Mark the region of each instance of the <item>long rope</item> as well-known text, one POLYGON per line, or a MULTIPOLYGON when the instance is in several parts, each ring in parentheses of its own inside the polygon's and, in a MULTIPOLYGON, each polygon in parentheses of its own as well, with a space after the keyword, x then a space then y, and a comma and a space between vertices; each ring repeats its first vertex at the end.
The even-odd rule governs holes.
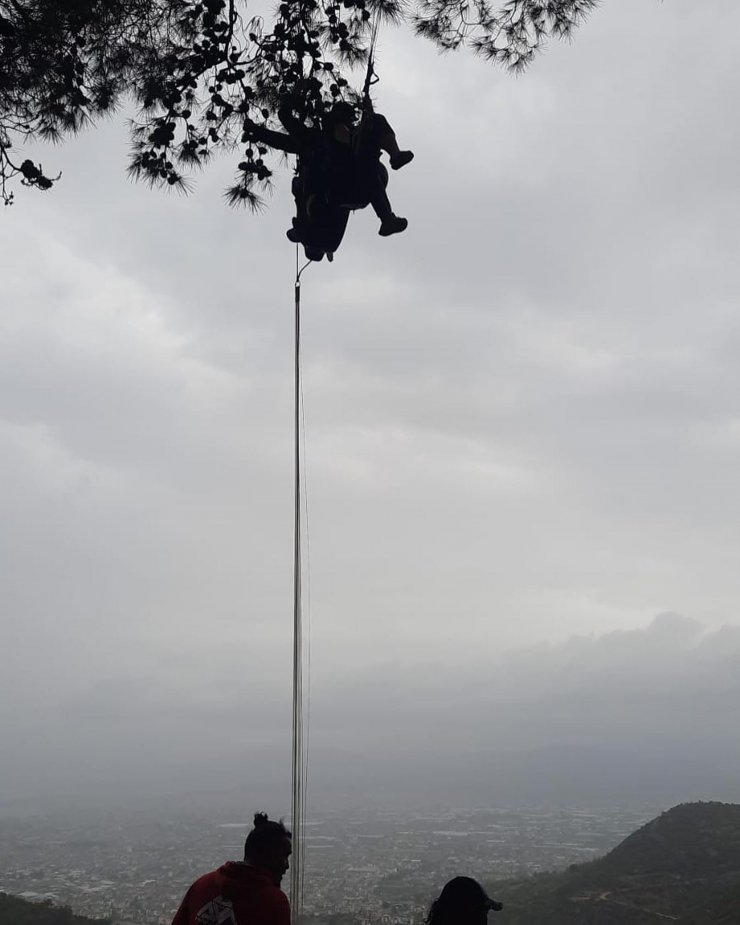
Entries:
POLYGON ((304 809, 304 796, 307 774, 304 758, 303 735, 304 730, 303 679, 302 577, 301 522, 301 448, 300 431, 301 409, 301 346, 300 277, 307 264, 302 269, 298 269, 298 255, 296 251, 296 274, 294 288, 295 327, 294 350, 294 561, 293 584, 293 685, 292 708, 292 789, 291 815, 292 831, 291 886, 291 925, 297 925, 302 912, 303 899, 304 809))
MULTIPOLYGON (((301 509, 302 488, 301 469, 301 416, 303 405, 301 366, 301 275, 311 261, 299 268, 299 251, 296 245, 296 272, 294 286, 294 554, 293 581, 293 659, 291 779, 292 786, 291 807, 292 839, 291 880, 291 925, 297 925, 302 917, 304 892, 304 862, 305 796, 308 780, 307 750, 304 746, 304 732, 303 671, 304 665, 302 611, 302 555, 301 540, 302 532, 301 509)), ((378 80, 373 66, 379 25, 379 15, 376 11, 371 30, 367 69, 363 90, 364 101, 369 104, 370 87, 378 80)), ((308 717, 305 716, 305 731, 308 735, 308 717)), ((305 515, 308 528, 308 510, 306 502, 305 515)), ((310 657, 310 639, 309 635, 309 661, 310 657)), ((303 438, 305 448, 305 428, 303 438)))
MULTIPOLYGON (((305 600, 305 630, 302 634, 305 658, 302 670, 302 677, 304 692, 303 715, 303 775, 302 779, 303 795, 301 830, 305 832, 308 795, 311 719, 311 585, 311 543, 309 513, 308 484, 306 441, 306 419, 303 380, 301 375, 301 406, 302 440, 303 506, 305 545, 305 575, 306 593, 302 595, 302 601, 305 600)), ((304 881, 306 865, 304 856, 300 877, 300 904, 302 909, 304 897, 304 881)))
MULTIPOLYGON (((294 288, 295 337, 294 342, 294 563, 293 586, 293 686, 292 709, 292 794, 291 809, 292 831, 291 888, 291 924, 297 925, 302 914, 304 887, 304 864, 305 792, 307 788, 308 770, 307 752, 304 748, 303 655, 302 598, 301 499, 301 421, 302 399, 301 358, 301 275, 311 261, 299 269, 299 251, 296 245, 296 272, 294 288)), ((380 20, 376 10, 371 30, 367 69, 362 96, 367 104, 370 100, 370 87, 378 80, 374 68, 374 59, 380 20)), ((306 526, 308 523, 308 511, 306 506, 306 526)))

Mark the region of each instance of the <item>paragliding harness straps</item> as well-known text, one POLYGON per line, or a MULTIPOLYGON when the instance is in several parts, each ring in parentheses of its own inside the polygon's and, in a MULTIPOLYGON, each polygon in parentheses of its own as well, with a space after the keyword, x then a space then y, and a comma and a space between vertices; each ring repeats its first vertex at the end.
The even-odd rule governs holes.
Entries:
MULTIPOLYGON (((351 143, 351 149, 353 156, 360 157, 365 149, 368 137, 372 129, 374 113, 370 96, 370 88, 379 81, 374 65, 375 50, 379 27, 379 15, 376 9, 371 32, 366 72, 362 94, 362 113, 360 121, 351 143)), ((302 170, 308 165, 308 160, 301 155, 296 158, 294 183, 298 180, 301 185, 302 190, 300 194, 307 203, 306 181, 307 171, 302 170)), ((352 212, 367 205, 367 199, 363 202, 352 201, 341 204, 352 212)), ((299 305, 300 281, 300 275, 305 267, 299 271, 297 263, 296 268, 296 304, 299 305)), ((294 189, 294 193, 298 202, 299 195, 294 189)), ((325 185, 319 181, 320 188, 325 185)))
POLYGON ((375 50, 379 26, 379 14, 376 9, 372 26, 366 73, 362 93, 362 115, 358 129, 354 136, 352 146, 354 154, 359 154, 363 147, 367 135, 372 125, 372 120, 374 113, 370 93, 370 88, 380 81, 374 66, 375 50))
POLYGON ((366 75, 363 87, 363 103, 370 103, 370 98, 369 93, 370 87, 380 80, 376 73, 374 67, 374 58, 379 26, 379 15, 376 9, 371 34, 371 39, 368 54, 368 61, 366 75))

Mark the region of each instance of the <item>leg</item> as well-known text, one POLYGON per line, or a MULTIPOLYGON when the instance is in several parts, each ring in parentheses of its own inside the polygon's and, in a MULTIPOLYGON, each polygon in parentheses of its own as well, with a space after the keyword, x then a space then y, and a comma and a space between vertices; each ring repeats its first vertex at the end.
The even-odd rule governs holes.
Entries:
POLYGON ((369 179, 370 202, 376 214, 381 221, 379 232, 380 236, 387 236, 404 231, 408 224, 407 220, 394 214, 386 191, 387 179, 387 173, 381 165, 377 165, 379 169, 374 172, 369 179))
POLYGON ((370 204, 378 217, 383 223, 394 216, 386 190, 387 181, 383 183, 383 177, 378 173, 374 175, 370 174, 368 180, 368 187, 370 195, 370 204))
POLYGON ((386 118, 381 114, 374 114, 371 133, 373 141, 383 151, 389 154, 392 168, 397 170, 413 159, 413 151, 403 151, 399 148, 394 130, 386 118))

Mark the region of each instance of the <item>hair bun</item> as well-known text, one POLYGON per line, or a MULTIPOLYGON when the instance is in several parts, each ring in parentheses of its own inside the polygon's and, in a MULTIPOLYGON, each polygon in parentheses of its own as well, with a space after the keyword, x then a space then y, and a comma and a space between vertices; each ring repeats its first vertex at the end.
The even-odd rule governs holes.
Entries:
POLYGON ((269 822, 269 818, 267 814, 263 812, 257 812, 254 816, 253 824, 256 829, 263 826, 269 822))

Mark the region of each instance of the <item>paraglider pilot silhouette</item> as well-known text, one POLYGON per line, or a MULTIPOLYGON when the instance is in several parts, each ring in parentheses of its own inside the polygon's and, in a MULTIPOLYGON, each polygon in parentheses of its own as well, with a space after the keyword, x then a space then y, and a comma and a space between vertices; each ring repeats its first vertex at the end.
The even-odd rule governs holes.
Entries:
MULTIPOLYGON (((413 158, 413 152, 400 150, 394 131, 385 117, 366 106, 358 123, 356 109, 349 102, 338 102, 330 110, 319 133, 307 129, 288 106, 282 107, 279 116, 292 137, 304 139, 304 152, 294 186, 297 209, 297 215, 288 234, 289 239, 297 243, 312 244, 311 222, 336 207, 345 212, 371 204, 381 222, 379 235, 387 236, 405 231, 408 221, 394 214, 386 190, 389 175, 380 160, 381 151, 388 152, 392 169, 399 169, 413 158)), ((325 248, 330 254, 335 248, 325 248)))
POLYGON ((380 220, 379 235, 389 236, 407 229, 408 221, 394 213, 386 191, 388 173, 381 161, 383 151, 389 155, 391 169, 398 170, 414 158, 412 151, 400 149, 393 128, 383 115, 374 111, 368 97, 359 109, 345 100, 335 103, 318 125, 307 125, 296 113, 301 101, 286 96, 277 113, 288 134, 263 129, 259 134, 263 141, 272 147, 298 155, 298 166, 292 189, 296 203, 296 216, 286 236, 293 242, 303 244, 308 259, 319 260, 326 254, 330 260, 341 243, 351 211, 371 205, 380 220))

